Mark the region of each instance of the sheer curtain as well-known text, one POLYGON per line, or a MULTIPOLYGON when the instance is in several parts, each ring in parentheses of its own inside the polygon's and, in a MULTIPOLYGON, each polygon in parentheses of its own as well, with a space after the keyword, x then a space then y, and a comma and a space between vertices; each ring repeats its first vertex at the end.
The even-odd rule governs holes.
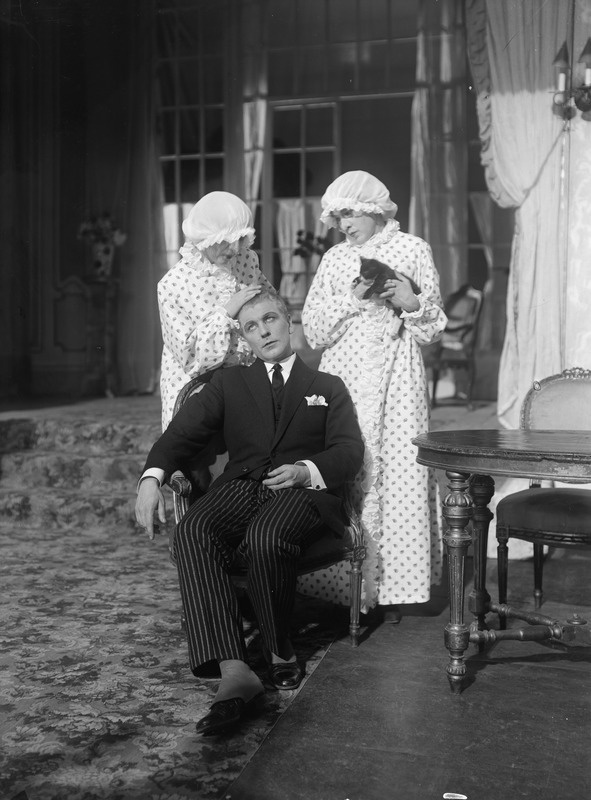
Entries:
POLYGON ((465 34, 463 24, 463 0, 442 0, 438 3, 421 0, 418 15, 418 28, 416 89, 412 107, 411 181, 410 232, 423 238, 431 245, 440 277, 442 294, 444 298, 465 282, 467 275, 466 155, 467 145, 465 117, 465 34))
POLYGON ((263 96, 243 103, 244 156, 245 174, 245 199, 254 215, 259 194, 264 157, 264 148, 267 108, 267 100, 263 96))
POLYGON ((307 291, 306 280, 306 260, 294 254, 296 248, 297 234, 298 230, 305 230, 306 226, 305 201, 301 199, 284 199, 277 201, 276 229, 278 243, 280 250, 280 260, 282 276, 279 290, 284 299, 292 306, 297 305, 303 305, 307 291))
POLYGON ((555 80, 552 60, 565 39, 578 55, 583 48, 591 20, 589 1, 540 0, 468 0, 467 12, 469 56, 478 93, 478 110, 483 161, 489 191, 499 206, 516 208, 516 226, 513 244, 507 301, 507 328, 500 366, 498 408, 499 419, 505 427, 518 428, 520 404, 533 381, 572 366, 591 367, 590 332, 583 308, 591 308, 591 284, 586 267, 591 258, 587 221, 591 210, 591 124, 577 116, 567 125, 551 111, 555 80))

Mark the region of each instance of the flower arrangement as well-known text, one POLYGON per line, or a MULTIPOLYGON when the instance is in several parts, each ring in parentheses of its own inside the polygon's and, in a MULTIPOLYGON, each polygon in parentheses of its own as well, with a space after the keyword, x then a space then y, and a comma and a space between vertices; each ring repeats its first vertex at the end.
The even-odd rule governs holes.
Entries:
POLYGON ((104 212, 101 216, 93 216, 83 220, 78 229, 78 239, 91 245, 93 257, 93 275, 100 280, 104 280, 110 276, 111 272, 114 253, 114 248, 123 245, 128 237, 115 223, 108 212, 104 212))
POLYGON ((296 248, 293 254, 308 260, 313 255, 324 255, 328 246, 328 237, 315 236, 311 231, 298 230, 297 235, 296 248))

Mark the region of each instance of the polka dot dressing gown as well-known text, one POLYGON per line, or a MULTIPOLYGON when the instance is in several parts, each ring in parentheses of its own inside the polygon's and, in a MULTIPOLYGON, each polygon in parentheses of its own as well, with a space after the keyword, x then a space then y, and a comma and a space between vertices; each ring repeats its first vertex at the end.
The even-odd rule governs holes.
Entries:
POLYGON ((162 429, 166 428, 172 418, 175 402, 179 391, 190 379, 216 367, 252 363, 251 348, 239 334, 237 321, 230 317, 224 307, 233 294, 249 285, 258 284, 270 285, 259 269, 257 255, 249 249, 240 252, 230 272, 209 262, 197 249, 187 244, 180 251, 182 258, 158 283, 158 301, 164 346, 162 356, 161 373, 162 429))
MULTIPOLYGON (((420 346, 439 339, 447 320, 442 308, 438 274, 435 270, 429 245, 417 237, 400 232, 398 222, 390 219, 382 230, 359 247, 343 242, 331 248, 324 256, 309 291, 302 316, 305 335, 312 348, 325 348, 319 368, 345 380, 355 404, 366 447, 365 464, 354 486, 354 500, 359 509, 367 547, 363 571, 363 610, 367 610, 375 605, 424 602, 430 598, 430 586, 441 579, 442 545, 439 531, 440 511, 437 484, 432 472, 416 462, 416 448, 410 440, 429 428, 429 403, 427 381, 420 346), (351 283, 360 273, 360 256, 378 259, 413 279, 421 289, 418 311, 396 313, 392 306, 355 298, 351 283)), ((304 593, 348 605, 349 592, 349 564, 343 564, 299 579, 298 589, 304 593)))

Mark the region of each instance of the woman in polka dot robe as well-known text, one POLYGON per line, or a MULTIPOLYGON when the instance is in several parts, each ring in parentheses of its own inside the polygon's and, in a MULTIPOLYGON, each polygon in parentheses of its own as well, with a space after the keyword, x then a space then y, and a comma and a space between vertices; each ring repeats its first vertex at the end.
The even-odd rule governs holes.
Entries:
MULTIPOLYGON (((416 450, 410 439, 429 429, 429 397, 421 346, 439 339, 448 321, 443 311, 438 279, 429 245, 420 238, 401 232, 394 217, 397 209, 383 183, 363 170, 341 174, 327 189, 322 199, 322 222, 341 231, 347 238, 324 254, 307 297, 302 317, 305 336, 312 348, 324 348, 319 369, 343 378, 355 403, 366 446, 365 464, 354 489, 366 537, 367 553, 363 574, 363 608, 366 612, 378 604, 386 621, 400 622, 399 603, 424 603, 430 598, 430 586, 441 579, 442 545, 439 530, 440 511, 435 475, 416 462, 416 450), (378 260, 397 270, 400 279, 387 281, 384 293, 364 300, 367 282, 358 282, 361 256, 378 260), (413 290, 411 280, 420 287, 417 295, 413 290)), ((348 596, 348 573, 345 564, 299 580, 303 592, 346 604, 348 596)))
POLYGON ((258 293, 261 285, 271 286, 259 270, 258 257, 250 248, 254 240, 251 212, 244 202, 234 195, 217 190, 206 195, 192 208, 182 226, 187 241, 180 251, 181 259, 158 283, 158 302, 164 343, 161 370, 162 429, 166 428, 171 419, 178 391, 192 378, 217 367, 249 363, 252 359, 250 348, 239 335, 236 317, 244 302, 258 293))

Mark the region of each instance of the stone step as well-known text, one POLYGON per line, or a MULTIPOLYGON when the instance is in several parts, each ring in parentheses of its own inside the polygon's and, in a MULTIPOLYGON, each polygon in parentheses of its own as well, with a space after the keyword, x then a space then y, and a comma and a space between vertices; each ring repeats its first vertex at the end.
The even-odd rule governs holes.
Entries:
POLYGON ((74 490, 93 493, 110 492, 133 493, 145 459, 144 454, 109 454, 88 456, 76 453, 41 453, 37 451, 21 451, 0 455, 0 488, 4 490, 28 491, 42 487, 57 490, 74 490))
POLYGON ((80 418, 71 420, 55 419, 14 418, 0 420, 0 453, 29 452, 33 451, 40 452, 78 453, 86 455, 121 454, 136 454, 145 455, 159 436, 161 431, 159 422, 144 422, 85 419, 80 418))

